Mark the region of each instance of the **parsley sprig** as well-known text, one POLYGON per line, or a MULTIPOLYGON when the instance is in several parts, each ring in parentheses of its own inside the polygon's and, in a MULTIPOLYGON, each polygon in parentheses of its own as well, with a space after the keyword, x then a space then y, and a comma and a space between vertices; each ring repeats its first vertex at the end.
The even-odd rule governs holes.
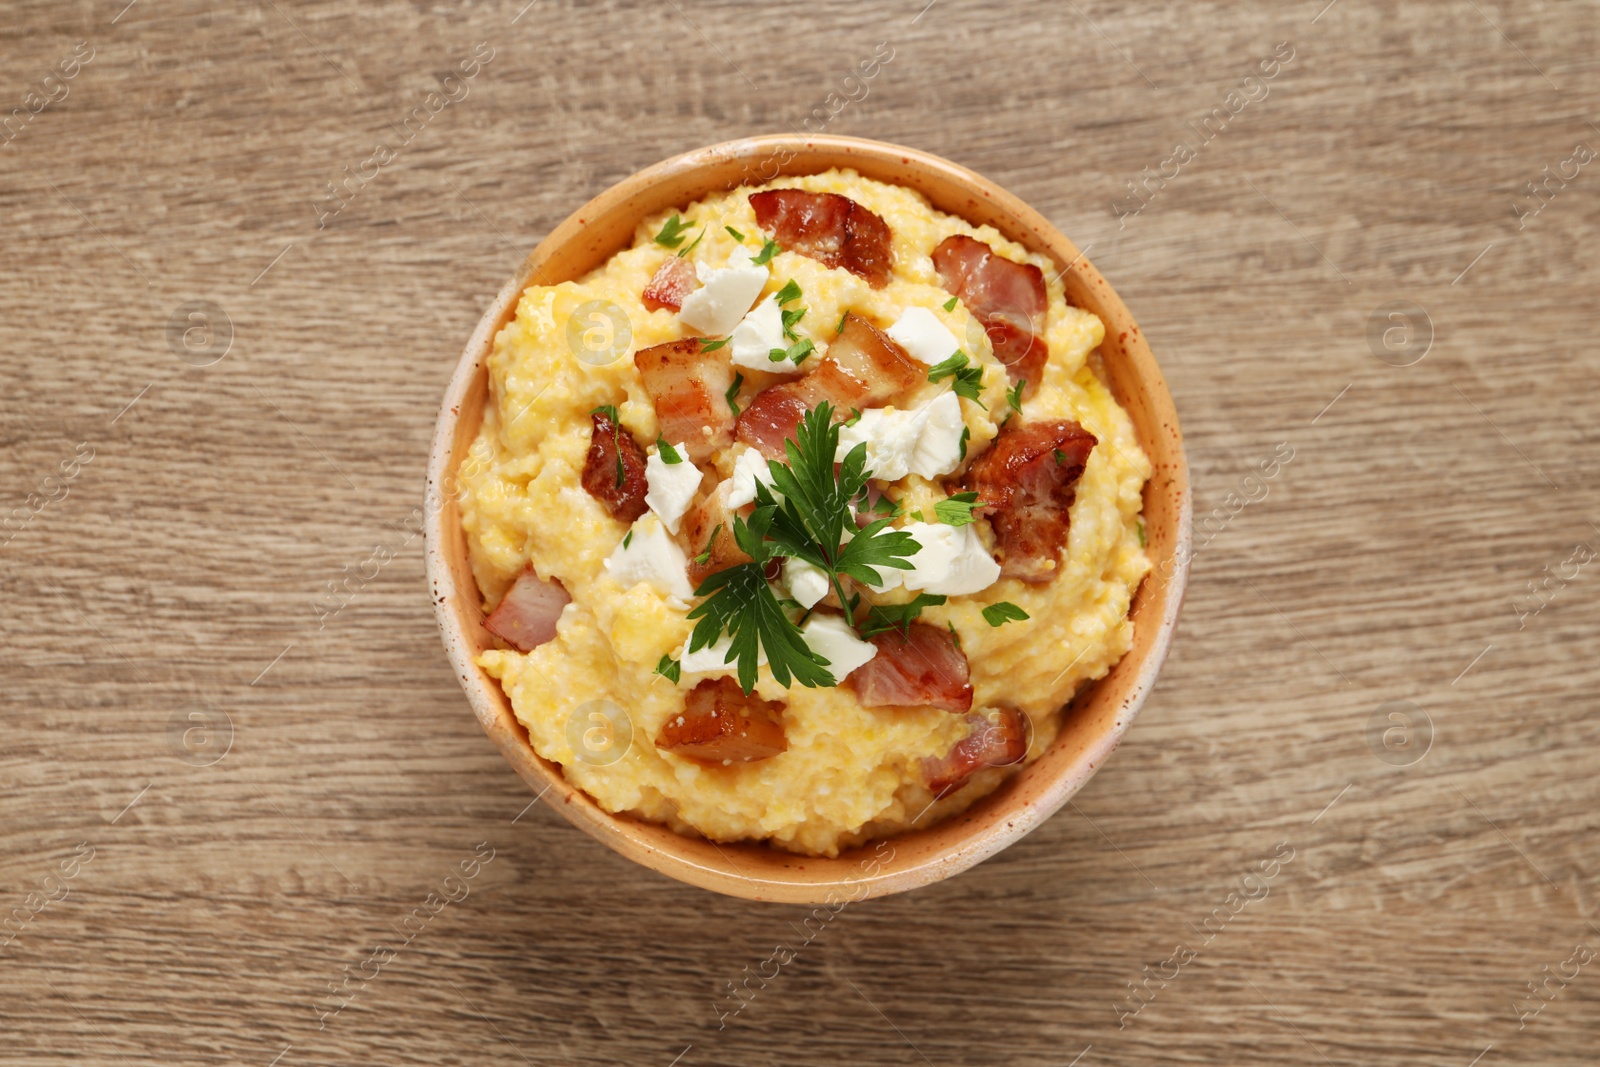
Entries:
POLYGON ((653 238, 654 242, 668 248, 678 248, 684 240, 684 234, 692 225, 692 221, 681 220, 679 215, 675 214, 667 220, 662 228, 653 238))
POLYGON ((768 460, 772 483, 756 482, 756 506, 749 519, 733 517, 735 543, 751 560, 707 576, 695 593, 708 598, 688 613, 697 624, 690 638, 690 652, 710 646, 726 631, 732 641, 727 662, 736 662, 740 685, 748 694, 755 684, 760 652, 765 651, 774 678, 787 687, 791 678, 808 687, 837 685, 825 661, 805 644, 798 626, 764 577, 769 560, 796 557, 824 570, 841 604, 853 613, 861 598, 846 595, 843 577, 868 585, 882 584, 881 569, 911 569, 910 559, 921 547, 909 532, 889 529, 890 519, 877 519, 857 529, 854 504, 864 496, 869 479, 864 442, 853 447, 835 471, 839 433, 830 403, 822 402, 804 416, 793 439, 785 441, 787 464, 768 460))

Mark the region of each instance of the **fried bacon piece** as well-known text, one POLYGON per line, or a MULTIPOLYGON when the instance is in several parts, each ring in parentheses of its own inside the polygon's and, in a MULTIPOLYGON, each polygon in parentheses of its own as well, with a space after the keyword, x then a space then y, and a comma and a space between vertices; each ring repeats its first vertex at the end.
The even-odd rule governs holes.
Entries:
POLYGON ((737 439, 756 448, 770 459, 784 459, 784 439, 794 437, 796 428, 807 411, 826 399, 840 420, 849 417, 850 409, 880 405, 922 379, 924 369, 902 347, 853 311, 844 316, 842 329, 829 346, 828 353, 807 376, 770 387, 757 394, 746 411, 739 416, 736 432, 737 439))
POLYGON ((1002 575, 1032 582, 1046 582, 1055 576, 1057 556, 1067 540, 1070 510, 1078 483, 1097 438, 1074 421, 1052 420, 1008 426, 995 440, 992 447, 973 463, 966 477, 967 488, 976 491, 982 504, 978 513, 987 515, 995 536, 1002 575))
POLYGON ((485 628, 520 651, 527 652, 555 637, 557 620, 571 599, 560 581, 540 579, 530 564, 507 591, 497 606, 484 620, 485 628))
POLYGON ((614 422, 606 412, 597 411, 592 414, 591 440, 581 479, 585 489, 605 506, 613 517, 625 523, 632 523, 647 511, 646 456, 629 431, 614 422))
POLYGON ((680 310, 683 298, 698 287, 699 282, 695 266, 688 259, 672 256, 659 267, 642 293, 642 301, 646 309, 652 311, 663 309, 680 310))
POLYGON ((1009 766, 1022 762, 1028 751, 1028 720, 1022 712, 1009 708, 1000 708, 995 723, 981 714, 968 716, 970 731, 967 737, 956 743, 944 757, 924 759, 923 772, 929 789, 937 796, 944 796, 960 787, 972 773, 986 767, 1009 766))
POLYGON ((698 587, 709 575, 752 559, 737 544, 733 532, 733 512, 727 505, 728 482, 716 486, 693 504, 683 517, 679 535, 680 543, 689 559, 687 571, 691 584, 698 587))
POLYGON ((1037 386, 1048 358, 1048 346, 1043 336, 1047 309, 1047 291, 1042 271, 1035 265, 1017 263, 995 253, 988 244, 966 235, 954 235, 941 242, 932 253, 933 262, 946 290, 960 298, 986 331, 997 358, 1006 366, 1009 380, 1026 379, 1025 395, 1030 395, 1037 386))
POLYGON ((847 681, 855 690, 862 707, 904 706, 931 706, 954 712, 968 712, 972 706, 973 690, 970 684, 968 661, 948 629, 921 622, 912 622, 904 635, 898 627, 873 635, 867 639, 879 649, 878 654, 849 675, 847 681))
POLYGON ((640 350, 633 359, 653 400, 661 432, 669 441, 685 443, 691 459, 698 463, 710 460, 733 442, 734 414, 726 396, 735 379, 727 346, 708 352, 703 351, 701 338, 689 338, 640 350))
POLYGON ((724 677, 701 682, 687 694, 684 712, 668 719, 656 740, 656 747, 700 761, 718 763, 726 761, 747 762, 766 759, 786 751, 787 743, 781 718, 785 706, 783 702, 768 701, 753 693, 745 694, 733 678, 724 677))
POLYGON ((784 249, 798 252, 831 268, 841 267, 867 281, 875 289, 887 285, 892 265, 890 231, 884 219, 847 197, 832 193, 815 193, 797 189, 780 189, 753 193, 748 198, 761 228, 770 233, 784 249))

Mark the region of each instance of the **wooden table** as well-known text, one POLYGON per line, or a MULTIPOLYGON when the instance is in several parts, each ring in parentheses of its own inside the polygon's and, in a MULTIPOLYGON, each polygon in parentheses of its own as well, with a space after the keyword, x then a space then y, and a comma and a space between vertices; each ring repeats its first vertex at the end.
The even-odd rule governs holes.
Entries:
POLYGON ((1599 1030, 1597 608, 1596 352, 1600 170, 1578 162, 1599 146, 1596 5, 1469 0, 1421 4, 928 4, 484 4, 24 0, 7 11, 0 106, 14 110, 0 158, 6 277, 0 288, 5 546, 0 906, 0 1060, 7 1064, 934 1064, 1590 1064, 1599 1030), (1085 248, 1139 316, 1179 399, 1202 523, 1184 619, 1160 685, 1122 750, 1068 809, 1006 853, 943 885, 846 909, 733 1016, 729 987, 800 934, 807 910, 720 899, 628 865, 533 799, 481 734, 444 660, 425 593, 414 516, 437 398, 479 310, 529 248, 576 204, 643 165, 702 144, 801 124, 918 146, 976 168, 1033 203, 1085 248), (864 87, 842 81, 881 42, 893 56, 864 87))

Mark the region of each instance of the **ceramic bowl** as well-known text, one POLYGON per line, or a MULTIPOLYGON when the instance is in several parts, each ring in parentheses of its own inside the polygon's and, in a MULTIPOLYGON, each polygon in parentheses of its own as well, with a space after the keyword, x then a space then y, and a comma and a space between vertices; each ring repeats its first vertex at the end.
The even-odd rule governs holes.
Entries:
POLYGON ((527 783, 575 825, 629 858, 664 874, 713 891, 759 900, 811 903, 856 900, 920 887, 964 871, 1025 835, 1062 806, 1099 769, 1125 733, 1151 689, 1172 637, 1187 575, 1191 521, 1189 483, 1177 416, 1160 370, 1128 309, 1087 258, 1041 215, 990 181, 949 161, 909 148, 854 138, 763 136, 703 148, 649 167, 605 191, 555 228, 493 301, 470 338, 444 398, 429 460, 426 561, 435 609, 451 663, 485 732, 527 783), (731 188, 838 167, 916 190, 940 210, 985 225, 1057 262, 1069 302, 1095 312, 1106 325, 1101 353, 1108 385, 1130 416, 1155 471, 1144 492, 1144 519, 1153 569, 1132 600, 1133 647, 1107 676, 1084 687, 1066 710, 1060 734, 1040 758, 963 813, 931 827, 894 837, 883 850, 868 846, 830 859, 800 856, 759 844, 720 844, 679 835, 666 827, 604 811, 534 750, 498 682, 474 665, 475 656, 491 647, 456 507, 454 472, 478 431, 489 394, 487 360, 496 334, 512 317, 525 286, 576 280, 630 244, 641 219, 731 188))

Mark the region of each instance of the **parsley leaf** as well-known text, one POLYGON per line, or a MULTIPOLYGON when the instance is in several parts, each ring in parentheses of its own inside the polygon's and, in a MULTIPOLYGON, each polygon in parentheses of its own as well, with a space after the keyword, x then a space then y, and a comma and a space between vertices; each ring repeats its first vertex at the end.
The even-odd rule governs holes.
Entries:
POLYGON ((775 294, 777 302, 781 305, 800 298, 803 292, 795 280, 791 279, 775 294))
POLYGON ((697 246, 704 237, 707 227, 703 226, 700 233, 691 244, 677 253, 678 258, 684 258, 697 246))
POLYGON ((663 676, 675 683, 681 681, 681 664, 664 653, 653 673, 663 676))
POLYGON ((714 351, 728 344, 731 340, 731 336, 725 337, 718 340, 712 341, 701 339, 700 352, 707 352, 714 351))
POLYGON ((772 348, 769 353, 769 361, 778 362, 786 359, 792 361, 798 367, 815 349, 814 341, 808 339, 798 341, 787 349, 781 348, 772 348))
POLYGON ((656 243, 668 248, 677 248, 684 240, 683 234, 692 226, 692 221, 684 221, 675 213, 665 224, 653 239, 656 243))
POLYGON ((924 607, 941 605, 946 602, 946 596, 920 593, 914 599, 904 604, 892 605, 872 605, 860 630, 861 636, 866 637, 898 627, 908 636, 910 624, 919 617, 924 607))
POLYGON ((783 333, 789 340, 798 342, 799 338, 792 328, 805 316, 808 309, 804 307, 794 309, 786 309, 781 311, 781 317, 783 333))
POLYGON ((966 459, 968 443, 971 435, 970 428, 964 426, 959 441, 959 449, 958 462, 966 459))
POLYGON ((956 493, 954 496, 938 502, 934 505, 934 514, 939 521, 957 528, 974 522, 973 509, 979 505, 975 491, 956 493))
POLYGON ((848 310, 842 314, 835 331, 836 335, 841 335, 849 314, 848 310))
POLYGON ((744 381, 742 372, 736 372, 734 380, 725 394, 726 401, 732 410, 732 414, 737 417, 741 411, 736 401, 736 397, 744 381))
POLYGON ((929 382, 937 382, 947 378, 954 378, 953 389, 957 395, 978 403, 980 407, 986 407, 979 399, 982 387, 983 369, 977 366, 971 366, 969 357, 962 351, 958 349, 953 355, 931 368, 928 375, 929 382))
POLYGON ((658 435, 657 447, 659 456, 665 464, 674 465, 682 463, 682 456, 662 435, 658 435))
POLYGON ((1019 379, 1014 386, 1008 389, 1006 394, 1008 403, 1015 413, 1021 413, 1021 402, 1023 390, 1027 384, 1027 379, 1019 379))
POLYGON ((953 295, 949 300, 942 305, 945 311, 950 312, 954 310, 959 299, 953 295))
POLYGON ((764 244, 758 255, 752 259, 752 265, 767 265, 773 256, 780 250, 777 244, 774 240, 768 239, 764 244))
POLYGON ((731 226, 725 225, 725 230, 738 242, 743 243, 744 239, 744 235, 742 233, 731 226))
POLYGON ((1010 602, 1002 601, 986 607, 982 611, 983 616, 991 627, 998 627, 1009 621, 1021 621, 1031 618, 1024 610, 1010 602))
POLYGON ((957 649, 961 651, 962 645, 961 636, 954 626, 953 621, 947 621, 947 625, 952 636, 957 649))
POLYGON ((630 546, 633 533, 633 529, 630 527, 622 540, 622 545, 625 550, 630 546))

